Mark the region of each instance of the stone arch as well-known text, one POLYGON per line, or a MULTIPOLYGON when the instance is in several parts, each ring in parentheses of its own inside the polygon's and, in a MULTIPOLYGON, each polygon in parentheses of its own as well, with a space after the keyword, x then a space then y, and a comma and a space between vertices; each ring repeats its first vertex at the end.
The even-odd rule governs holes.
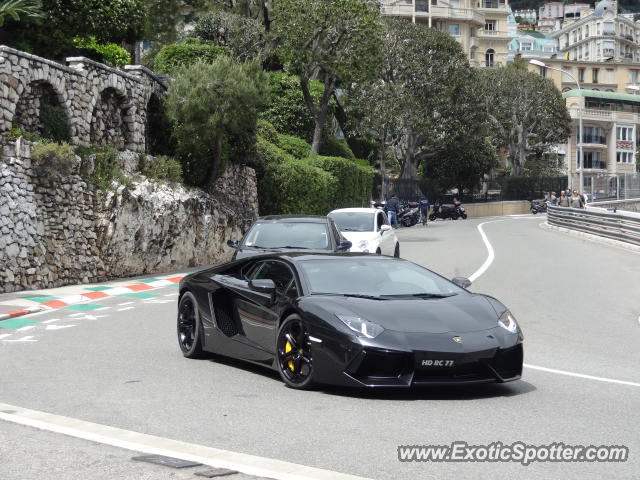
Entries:
POLYGON ((113 87, 108 87, 101 91, 95 100, 91 117, 89 141, 94 145, 115 147, 118 150, 123 150, 133 143, 135 128, 134 115, 135 109, 128 97, 123 91, 113 87))
POLYGON ((67 107, 65 95, 56 89, 52 83, 45 79, 36 79, 31 81, 17 91, 21 93, 17 102, 12 120, 12 127, 40 136, 60 141, 70 139, 71 132, 70 117, 67 107))

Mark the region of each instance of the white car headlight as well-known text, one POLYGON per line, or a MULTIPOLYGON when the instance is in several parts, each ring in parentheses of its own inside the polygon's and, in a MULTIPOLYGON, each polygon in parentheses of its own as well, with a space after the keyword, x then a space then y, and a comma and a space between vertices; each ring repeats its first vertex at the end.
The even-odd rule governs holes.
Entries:
POLYGON ((518 333, 519 327, 514 317, 508 309, 502 314, 498 320, 499 325, 508 331, 512 333, 518 333))
POLYGON ((370 338, 374 338, 383 332, 384 328, 377 324, 360 317, 344 315, 336 315, 341 321, 359 336, 370 338))

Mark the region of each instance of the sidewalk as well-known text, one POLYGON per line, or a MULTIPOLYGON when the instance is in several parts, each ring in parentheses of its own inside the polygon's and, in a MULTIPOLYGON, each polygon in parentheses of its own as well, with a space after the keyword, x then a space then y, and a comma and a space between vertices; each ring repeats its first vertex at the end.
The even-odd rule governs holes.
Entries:
POLYGON ((177 285, 182 278, 190 272, 184 272, 150 277, 137 277, 94 284, 73 285, 41 290, 28 290, 4 294, 0 294, 0 329, 4 321, 38 311, 55 309, 72 305, 85 303, 90 301, 115 295, 130 294, 144 294, 143 292, 164 286, 177 285))

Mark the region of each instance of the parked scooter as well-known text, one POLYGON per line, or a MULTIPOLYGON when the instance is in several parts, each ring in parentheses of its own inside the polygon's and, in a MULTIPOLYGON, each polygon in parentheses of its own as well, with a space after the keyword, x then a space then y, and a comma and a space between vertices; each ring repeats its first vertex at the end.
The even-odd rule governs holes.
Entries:
POLYGON ((546 202, 541 203, 537 201, 532 201, 531 204, 531 213, 535 214, 540 213, 546 213, 547 211, 547 206, 546 202))
POLYGON ((467 219, 467 215, 466 210, 460 201, 456 200, 454 200, 454 206, 458 211, 459 214, 462 219, 467 219))
POLYGON ((439 203, 434 204, 432 213, 429 216, 429 220, 432 221, 438 219, 436 218, 457 220, 461 214, 457 207, 454 205, 443 205, 439 203))
POLYGON ((417 202, 411 202, 402 205, 402 209, 398 214, 398 220, 400 224, 406 227, 410 227, 415 225, 419 222, 420 218, 419 207, 417 202))

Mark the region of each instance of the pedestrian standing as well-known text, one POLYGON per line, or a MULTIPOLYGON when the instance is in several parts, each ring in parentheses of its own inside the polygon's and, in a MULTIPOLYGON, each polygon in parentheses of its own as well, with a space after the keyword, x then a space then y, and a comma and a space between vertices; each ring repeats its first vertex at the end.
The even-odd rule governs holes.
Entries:
POLYGON ((576 189, 575 191, 574 189, 572 197, 571 195, 570 206, 573 208, 584 208, 584 201, 582 195, 580 195, 576 189))
POLYGON ((398 225, 397 216, 400 206, 400 202, 394 193, 391 198, 387 203, 386 208, 387 206, 387 212, 391 225, 396 229, 398 225))
POLYGON ((558 199, 558 205, 561 207, 569 207, 569 199, 566 194, 564 190, 560 192, 560 196, 558 199))

